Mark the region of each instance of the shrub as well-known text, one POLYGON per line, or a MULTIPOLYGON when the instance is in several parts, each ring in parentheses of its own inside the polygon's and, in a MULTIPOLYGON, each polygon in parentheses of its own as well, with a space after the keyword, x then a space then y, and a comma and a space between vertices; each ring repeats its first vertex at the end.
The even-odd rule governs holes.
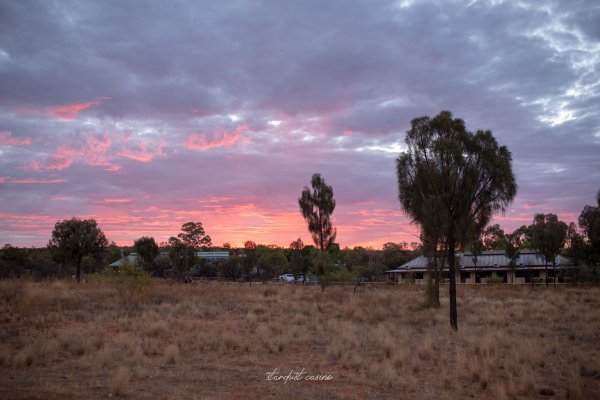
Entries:
POLYGON ((124 261, 116 271, 106 269, 103 274, 115 287, 123 298, 129 304, 143 303, 148 297, 149 291, 153 284, 152 275, 143 269, 141 265, 136 264, 124 261))

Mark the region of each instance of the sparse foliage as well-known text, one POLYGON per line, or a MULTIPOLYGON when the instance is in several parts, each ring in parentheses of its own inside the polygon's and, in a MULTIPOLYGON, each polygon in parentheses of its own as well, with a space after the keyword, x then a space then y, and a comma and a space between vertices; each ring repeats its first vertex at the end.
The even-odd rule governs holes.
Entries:
POLYGON ((333 195, 333 190, 331 186, 327 185, 317 172, 312 177, 311 181, 312 191, 306 186, 302 192, 301 196, 298 200, 301 212, 303 216, 308 223, 308 228, 314 242, 318 249, 323 250, 328 248, 330 244, 334 243, 337 233, 335 228, 333 228, 330 217, 334 210, 336 205, 333 195))
POLYGON ((198 248, 210 248, 212 245, 212 241, 210 237, 206 234, 201 222, 188 222, 183 224, 181 228, 182 232, 178 234, 178 238, 187 246, 195 249, 198 248))
POLYGON ((60 221, 56 223, 50 240, 48 246, 53 252, 59 254, 64 261, 74 263, 76 267, 76 272, 77 280, 80 281, 81 271, 81 264, 84 256, 89 255, 93 257, 100 257, 107 246, 108 242, 104 234, 97 225, 96 221, 93 219, 82 220, 77 218, 71 218, 73 219, 60 221))
MULTIPOLYGON (((547 265, 550 261, 555 271, 556 263, 556 258, 560 253, 565 243, 568 227, 563 221, 559 221, 555 214, 535 214, 533 224, 528 228, 531 236, 531 244, 544 259, 546 266, 546 275, 548 278, 548 269, 547 265)), ((548 286, 548 279, 546 279, 546 286, 548 286)), ((556 273, 554 281, 556 285, 556 273)))
POLYGON ((586 256, 588 264, 594 268, 600 263, 600 189, 596 196, 597 206, 586 205, 579 216, 578 221, 580 227, 587 241, 587 256, 586 256))
POLYGON ((133 246, 135 251, 141 258, 147 269, 151 265, 154 259, 158 256, 159 252, 159 248, 153 237, 143 236, 135 241, 133 246))
POLYGON ((517 188, 511 165, 511 154, 505 146, 500 147, 490 131, 478 131, 474 133, 467 131, 462 120, 453 118, 450 112, 444 111, 434 118, 424 117, 413 119, 405 140, 408 150, 397 159, 397 168, 399 199, 403 209, 421 229, 422 240, 433 243, 434 248, 444 247, 450 275, 450 325, 457 330, 455 251, 458 245, 465 245, 474 237, 474 233, 483 230, 495 212, 503 211, 515 196, 517 188))
POLYGON ((23 272, 28 263, 27 257, 25 250, 6 244, 0 251, 0 277, 4 278, 11 277, 19 277, 23 272))
POLYGON ((494 224, 487 227, 482 233, 482 241, 484 250, 502 250, 506 249, 506 235, 504 231, 498 224, 494 224))

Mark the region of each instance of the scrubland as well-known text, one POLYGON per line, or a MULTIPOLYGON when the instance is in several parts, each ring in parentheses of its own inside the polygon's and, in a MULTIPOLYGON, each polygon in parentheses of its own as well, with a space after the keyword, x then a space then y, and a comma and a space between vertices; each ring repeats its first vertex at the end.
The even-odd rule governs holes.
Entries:
POLYGON ((329 287, 325 291, 309 286, 272 283, 265 285, 229 284, 196 282, 190 285, 156 280, 151 286, 135 287, 120 285, 99 278, 81 284, 65 281, 42 282, 0 281, 0 399, 74 399, 120 397, 128 399, 366 399, 461 399, 600 398, 600 287, 462 286, 458 289, 459 331, 450 330, 444 286, 441 309, 423 309, 424 286, 383 286, 353 294, 352 287, 329 287), (266 374, 276 369, 282 375, 305 369, 302 376, 332 375, 329 381, 267 381, 266 374))

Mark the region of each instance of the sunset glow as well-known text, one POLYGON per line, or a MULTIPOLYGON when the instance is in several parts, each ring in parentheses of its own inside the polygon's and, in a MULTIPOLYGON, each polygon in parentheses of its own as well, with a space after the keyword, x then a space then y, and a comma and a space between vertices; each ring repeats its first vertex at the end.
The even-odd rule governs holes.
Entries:
POLYGON ((72 217, 95 218, 108 239, 127 246, 144 234, 166 242, 187 221, 201 221, 216 246, 227 242, 240 247, 245 241, 286 246, 299 237, 307 244, 312 243, 296 199, 316 171, 333 187, 337 206, 332 216, 341 247, 360 245, 380 248, 386 242, 417 242, 419 233, 402 212, 397 197, 395 159, 405 149, 404 138, 412 118, 448 110, 465 121, 468 130, 489 129, 511 152, 519 190, 513 204, 493 221, 508 230, 530 223, 536 213, 557 213, 566 223, 576 221, 582 208, 593 201, 600 184, 599 40, 597 27, 584 17, 593 1, 576 5, 550 2, 543 7, 513 7, 510 2, 478 1, 449 7, 437 2, 333 2, 323 7, 303 2, 241 3, 197 2, 176 9, 157 1, 146 4, 142 13, 135 2, 102 3, 41 2, 31 5, 8 1, 0 6, 0 14, 12 23, 0 25, 0 245, 8 243, 18 246, 45 246, 56 221, 72 217))

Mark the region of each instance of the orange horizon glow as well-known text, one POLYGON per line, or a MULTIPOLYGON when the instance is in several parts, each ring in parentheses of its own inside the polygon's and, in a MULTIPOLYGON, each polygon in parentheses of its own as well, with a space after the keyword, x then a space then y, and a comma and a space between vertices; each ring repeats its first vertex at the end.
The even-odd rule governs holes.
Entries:
MULTIPOLYGON (((217 198, 205 200, 205 206, 194 210, 161 208, 153 206, 137 210, 132 198, 105 198, 94 202, 97 208, 93 214, 77 216, 82 219, 94 218, 109 241, 113 241, 119 246, 132 246, 134 241, 142 236, 153 236, 158 243, 165 242, 172 236, 177 236, 183 223, 191 221, 202 222, 206 232, 212 239, 213 247, 221 247, 225 242, 236 248, 242 248, 245 242, 250 240, 256 243, 287 248, 292 241, 301 238, 305 245, 313 245, 306 223, 299 212, 284 210, 270 210, 251 203, 233 203, 223 206, 217 198)), ((401 211, 376 208, 372 210, 344 210, 333 216, 334 227, 338 230, 337 242, 341 248, 359 246, 380 249, 386 242, 403 243, 419 242, 419 228, 407 221, 401 211)), ((0 213, 0 222, 13 234, 33 237, 25 243, 17 242, 10 244, 22 247, 45 245, 56 222, 73 217, 68 215, 62 216, 0 213)), ((507 232, 532 222, 533 215, 526 216, 516 211, 514 216, 499 216, 490 223, 498 223, 507 232)), ((568 222, 577 216, 573 213, 565 212, 558 217, 568 222)), ((49 183, 24 180, 18 183, 49 183)), ((65 197, 64 202, 77 201, 65 197)))

